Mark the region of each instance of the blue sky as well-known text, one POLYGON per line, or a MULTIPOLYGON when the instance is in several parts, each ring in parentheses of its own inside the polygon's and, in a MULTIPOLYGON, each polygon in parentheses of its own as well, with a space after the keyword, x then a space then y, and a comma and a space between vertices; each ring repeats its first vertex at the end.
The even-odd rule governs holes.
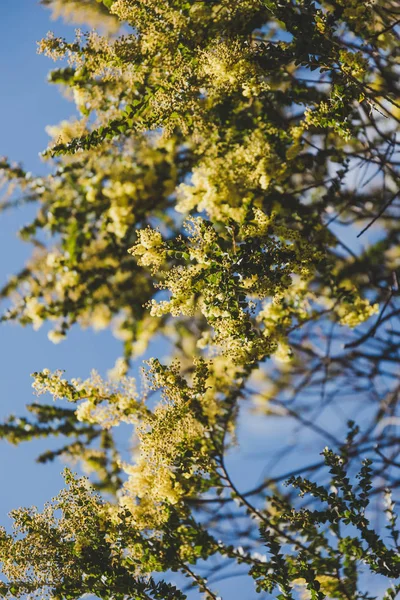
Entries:
MULTIPOLYGON (((51 20, 49 12, 33 0, 14 0, 10 3, 3 3, 0 12, 0 33, 2 56, 0 68, 2 84, 0 98, 0 156, 5 155, 11 160, 21 162, 25 168, 37 173, 44 173, 47 169, 38 155, 47 145, 46 125, 56 123, 72 115, 74 111, 73 105, 61 96, 57 87, 47 84, 46 77, 53 64, 50 60, 36 54, 36 42, 50 30, 67 37, 73 36, 73 28, 51 20)), ((0 419, 12 413, 19 415, 24 413, 24 406, 33 400, 30 373, 45 368, 64 368, 69 376, 87 377, 94 366, 103 373, 112 366, 121 346, 108 332, 94 333, 74 330, 65 342, 57 346, 48 341, 46 326, 38 331, 10 324, 0 326, 0 419)), ((8 511, 20 505, 41 505, 62 488, 61 463, 45 466, 36 464, 33 459, 49 443, 35 442, 15 448, 3 442, 0 446, 0 479, 2 483, 0 499, 0 524, 6 524, 8 511)), ((0 214, 0 283, 4 283, 10 275, 18 271, 31 253, 31 247, 18 239, 16 235, 18 228, 29 221, 34 211, 34 206, 0 214)))

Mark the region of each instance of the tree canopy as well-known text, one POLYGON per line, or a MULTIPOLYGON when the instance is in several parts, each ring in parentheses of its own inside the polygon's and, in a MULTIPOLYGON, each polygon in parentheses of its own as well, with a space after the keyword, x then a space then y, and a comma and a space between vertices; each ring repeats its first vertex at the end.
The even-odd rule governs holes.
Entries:
MULTIPOLYGON (((36 217, 19 234, 34 248, 29 263, 0 290, 5 306, 2 317, 36 329, 51 320, 50 342, 61 342, 74 324, 96 330, 110 328, 121 341, 121 355, 106 381, 95 372, 85 381, 66 378, 63 371, 34 373, 34 391, 71 404, 38 401, 28 406, 32 418, 10 416, 0 427, 0 437, 16 444, 38 437, 62 436, 63 445, 38 457, 43 463, 60 456, 80 463, 89 480, 65 471, 66 488, 40 512, 34 508, 14 510, 15 533, 0 530, 1 591, 2 596, 74 599, 89 594, 109 600, 182 599, 198 594, 217 600, 221 578, 241 565, 261 598, 394 599, 400 590, 399 536, 392 494, 400 485, 399 392, 400 331, 397 272, 399 265, 399 37, 400 11, 396 0, 89 0, 41 0, 55 14, 83 26, 70 41, 50 34, 37 45, 40 52, 61 63, 48 75, 75 103, 79 116, 48 128, 52 141, 42 155, 52 168, 49 175, 36 176, 5 158, 0 163, 4 188, 3 210, 30 201, 37 205, 36 217), (244 410, 251 408, 262 419, 290 420, 324 438, 313 462, 277 475, 266 468, 260 485, 246 492, 226 466, 244 410), (136 384, 129 370, 146 350, 161 349, 168 359, 154 358, 144 364, 142 387, 136 384), (322 415, 331 409, 349 416, 339 440, 322 415), (122 422, 132 427, 132 458, 124 457, 116 429, 122 422), (386 513, 387 529, 375 525, 376 511, 386 513)), ((284 438, 277 454, 289 451, 284 438)))

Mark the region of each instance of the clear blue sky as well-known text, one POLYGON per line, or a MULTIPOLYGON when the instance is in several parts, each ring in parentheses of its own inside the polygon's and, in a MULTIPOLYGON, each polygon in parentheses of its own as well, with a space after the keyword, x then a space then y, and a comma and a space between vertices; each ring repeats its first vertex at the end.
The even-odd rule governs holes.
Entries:
MULTIPOLYGON (((61 96, 56 86, 49 85, 46 80, 47 73, 54 64, 45 57, 36 54, 36 42, 50 30, 67 37, 73 36, 73 27, 50 20, 50 12, 33 0, 15 0, 9 3, 1 3, 0 14, 1 65, 0 124, 0 156, 5 155, 11 160, 21 161, 26 168, 36 173, 45 172, 46 168, 38 156, 49 140, 44 127, 73 115, 73 105, 61 96)), ((47 340, 47 327, 35 332, 30 328, 8 324, 0 326, 0 419, 11 413, 24 414, 24 405, 33 400, 30 373, 45 368, 65 368, 69 376, 87 377, 94 366, 103 373, 112 366, 121 346, 108 332, 94 333, 74 330, 65 342, 56 346, 47 340)), ((4 524, 9 510, 21 505, 41 505, 62 487, 60 462, 53 465, 37 465, 33 460, 40 450, 48 447, 48 442, 35 442, 15 448, 3 442, 0 446, 0 524, 4 524)), ((18 228, 29 220, 33 213, 33 207, 0 214, 0 283, 4 283, 8 277, 22 267, 31 250, 30 246, 20 241, 16 235, 18 228)))

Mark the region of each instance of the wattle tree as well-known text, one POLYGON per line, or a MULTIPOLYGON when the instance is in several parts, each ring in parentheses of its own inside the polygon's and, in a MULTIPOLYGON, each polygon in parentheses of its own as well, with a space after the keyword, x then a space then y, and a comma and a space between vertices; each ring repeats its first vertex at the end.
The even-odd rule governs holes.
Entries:
MULTIPOLYGON (((121 341, 121 355, 106 381, 94 372, 87 381, 66 378, 63 371, 34 373, 34 390, 72 404, 38 401, 28 406, 32 419, 11 417, 0 426, 0 437, 16 444, 38 437, 63 436, 64 445, 39 457, 42 463, 60 457, 78 462, 89 479, 65 471, 66 487, 43 509, 14 510, 15 533, 0 530, 1 596, 8 598, 26 597, 75 599, 87 594, 109 600, 180 599, 201 595, 216 600, 223 592, 222 579, 245 573, 252 586, 249 594, 278 599, 393 599, 399 593, 400 559, 396 514, 391 492, 400 486, 399 392, 400 330, 397 275, 400 262, 399 174, 399 7, 396 0, 79 0, 41 0, 54 14, 86 26, 70 41, 50 34, 40 42, 38 51, 63 64, 48 76, 74 99, 79 117, 48 128, 53 140, 42 154, 51 167, 50 175, 37 177, 4 158, 0 164, 3 183, 9 191, 2 208, 25 201, 37 203, 37 217, 19 233, 33 248, 31 259, 2 289, 3 318, 37 329, 50 320, 50 342, 61 343, 73 325, 112 330, 121 341), (276 475, 267 455, 260 485, 246 491, 228 468, 244 410, 254 410, 258 422, 279 416, 325 438, 313 459, 276 475), (121 436, 114 435, 121 422, 130 425, 134 441, 130 461, 122 458, 121 436), (341 412, 345 404, 346 417, 340 440, 322 415, 327 409, 341 412), (143 364, 144 385, 137 387, 130 371, 146 350, 157 356, 143 364), (386 513, 386 528, 374 524, 378 511, 386 513)), ((277 456, 297 448, 283 436, 277 456)))

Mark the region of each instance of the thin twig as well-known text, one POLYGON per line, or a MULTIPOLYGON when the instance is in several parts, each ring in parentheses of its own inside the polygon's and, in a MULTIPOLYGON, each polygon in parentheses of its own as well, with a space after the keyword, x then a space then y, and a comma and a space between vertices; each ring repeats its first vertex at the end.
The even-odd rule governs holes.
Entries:
POLYGON ((379 212, 372 220, 357 236, 357 238, 358 238, 370 228, 382 215, 391 204, 397 197, 399 194, 399 192, 396 192, 383 207, 379 212))

